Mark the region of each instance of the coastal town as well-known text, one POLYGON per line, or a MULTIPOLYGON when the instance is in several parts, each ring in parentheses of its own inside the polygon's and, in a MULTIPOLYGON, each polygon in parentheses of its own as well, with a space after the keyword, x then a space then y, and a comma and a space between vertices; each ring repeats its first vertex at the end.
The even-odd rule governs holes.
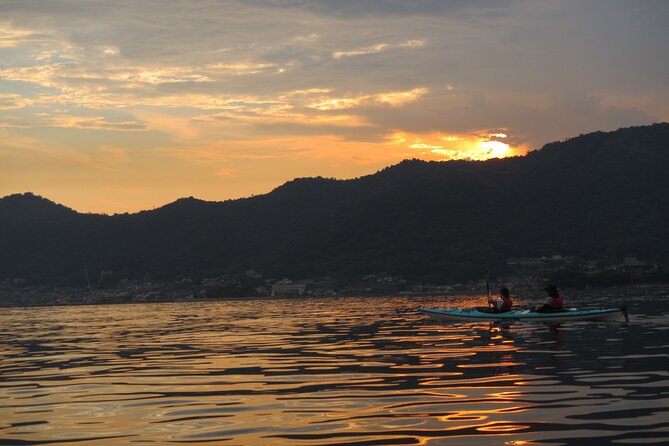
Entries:
POLYGON ((626 286, 669 283, 669 270, 664 264, 650 263, 632 256, 618 259, 579 260, 572 256, 558 255, 537 257, 507 258, 505 274, 463 282, 446 284, 411 281, 382 272, 363 276, 354 280, 344 281, 329 277, 301 279, 283 278, 266 278, 254 270, 247 270, 240 274, 228 274, 196 280, 185 278, 170 281, 136 280, 114 277, 113 271, 102 271, 94 282, 89 281, 83 286, 53 286, 31 283, 22 277, 0 280, 0 307, 23 306, 91 305, 96 304, 161 302, 246 298, 294 298, 344 296, 370 296, 475 294, 484 292, 488 284, 504 285, 514 290, 517 295, 531 295, 541 290, 542 286, 549 282, 557 283, 566 288, 576 288, 626 286))

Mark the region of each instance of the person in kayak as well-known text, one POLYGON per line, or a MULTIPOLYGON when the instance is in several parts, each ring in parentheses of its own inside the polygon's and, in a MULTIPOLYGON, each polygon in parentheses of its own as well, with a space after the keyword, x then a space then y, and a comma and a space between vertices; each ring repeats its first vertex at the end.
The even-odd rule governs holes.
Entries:
POLYGON ((500 297, 495 299, 489 299, 489 304, 491 308, 492 312, 498 313, 510 311, 513 305, 513 302, 510 296, 510 292, 508 288, 504 287, 500 289, 500 297))
POLYGON ((541 312, 555 312, 564 311, 564 298, 559 292, 555 285, 550 285, 544 289, 547 292, 548 296, 542 306, 537 308, 536 311, 541 312))

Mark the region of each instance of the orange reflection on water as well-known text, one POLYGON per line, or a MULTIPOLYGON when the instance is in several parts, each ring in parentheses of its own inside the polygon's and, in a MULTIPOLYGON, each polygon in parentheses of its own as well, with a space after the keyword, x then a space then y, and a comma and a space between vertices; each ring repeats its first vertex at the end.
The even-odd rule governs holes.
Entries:
POLYGON ((515 366, 524 365, 524 363, 516 362, 495 362, 497 363, 475 364, 458 364, 457 367, 460 368, 479 368, 500 367, 511 367, 515 366))
POLYGON ((491 393, 487 395, 489 396, 498 399, 502 399, 506 400, 518 398, 518 397, 522 396, 522 392, 503 391, 501 392, 491 393))
MULTIPOLYGON (((600 390, 599 378, 614 379, 628 385, 631 379, 618 371, 600 376, 555 353, 569 352, 570 343, 554 347, 545 343, 554 339, 543 325, 506 326, 483 324, 436 324, 415 313, 396 313, 396 308, 456 305, 455 297, 397 298, 275 300, 17 310, 0 311, 0 428, 6 444, 55 442, 60 445, 79 443, 96 446, 209 442, 282 446, 313 446, 327 444, 497 444, 518 445, 533 444, 530 440, 558 438, 564 426, 580 426, 596 405, 604 410, 622 400, 627 391, 620 386, 600 390)), ((663 429, 659 413, 646 416, 648 424, 663 429)), ((615 429, 610 422, 601 429, 602 433, 615 429)))
MULTIPOLYGON (((480 427, 477 428, 477 430, 485 432, 511 432, 528 429, 531 427, 527 425, 505 424, 504 425, 505 421, 501 421, 493 424, 480 427)), ((511 422, 506 421, 507 424, 511 422)))

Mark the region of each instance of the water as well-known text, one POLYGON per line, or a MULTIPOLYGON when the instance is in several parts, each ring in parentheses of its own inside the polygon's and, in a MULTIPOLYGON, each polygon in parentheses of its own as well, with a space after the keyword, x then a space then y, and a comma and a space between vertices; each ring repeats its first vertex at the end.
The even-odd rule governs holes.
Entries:
POLYGON ((669 289, 629 290, 570 294, 570 304, 585 307, 608 306, 625 298, 631 311, 631 323, 511 324, 439 324, 413 311, 417 306, 481 305, 481 298, 343 298, 4 309, 0 317, 0 444, 152 445, 197 443, 235 445, 484 445, 667 444, 669 437, 669 289))

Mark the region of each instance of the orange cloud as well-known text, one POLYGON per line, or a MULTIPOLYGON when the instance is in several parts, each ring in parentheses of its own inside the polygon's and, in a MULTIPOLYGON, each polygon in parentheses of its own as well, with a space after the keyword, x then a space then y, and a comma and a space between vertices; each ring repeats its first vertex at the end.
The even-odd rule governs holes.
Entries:
POLYGON ((334 98, 322 99, 318 101, 307 106, 307 107, 324 111, 335 110, 348 109, 353 108, 359 106, 369 99, 371 97, 368 95, 362 95, 357 97, 345 98, 334 98))
POLYGON ((363 94, 351 97, 341 97, 337 98, 327 97, 321 97, 306 106, 310 108, 326 111, 333 110, 349 109, 365 105, 382 104, 394 106, 400 106, 417 100, 429 92, 428 88, 418 87, 410 90, 402 91, 398 91, 382 92, 374 94, 363 94))
POLYGON ((66 116, 54 116, 47 120, 47 125, 55 127, 90 129, 104 130, 127 131, 146 130, 146 124, 136 121, 112 122, 108 121, 105 117, 99 116, 84 116, 68 115, 66 116))
POLYGON ((361 48, 345 51, 337 51, 332 53, 332 57, 335 59, 380 53, 395 48, 418 48, 424 46, 426 42, 424 39, 415 39, 395 44, 381 43, 361 48))
POLYGON ((407 91, 400 91, 376 94, 375 98, 378 102, 394 106, 403 105, 417 100, 428 93, 429 89, 420 87, 407 91))
POLYGON ((26 39, 32 35, 31 31, 27 30, 12 28, 8 28, 0 25, 0 48, 5 48, 16 47, 26 39))
POLYGON ((23 108, 32 104, 34 101, 17 94, 0 94, 0 110, 6 110, 23 108))
POLYGON ((280 69, 276 64, 270 63, 239 62, 233 63, 222 63, 209 64, 205 65, 205 69, 215 72, 224 73, 230 73, 238 75, 258 74, 271 69, 280 70, 280 69))

